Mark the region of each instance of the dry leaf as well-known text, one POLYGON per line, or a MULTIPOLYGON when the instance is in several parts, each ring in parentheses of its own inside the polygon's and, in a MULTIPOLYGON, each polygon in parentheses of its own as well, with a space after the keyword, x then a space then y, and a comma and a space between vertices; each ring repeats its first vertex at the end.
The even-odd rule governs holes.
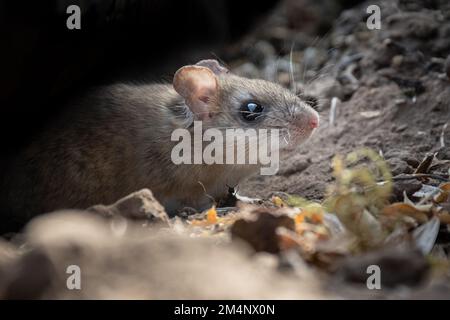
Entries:
POLYGON ((438 215, 439 218, 441 223, 443 224, 450 225, 450 214, 447 212, 443 212, 438 215))
POLYGON ((208 210, 206 216, 208 223, 213 224, 217 223, 218 219, 217 216, 217 212, 215 206, 214 206, 208 210))
POLYGON ((446 183, 438 187, 441 191, 434 197, 434 201, 437 203, 441 203, 445 202, 450 201, 450 183, 446 183))
POLYGON ((273 196, 272 198, 272 202, 278 207, 283 207, 285 206, 284 202, 281 198, 277 196, 273 196))
POLYGON ((395 203, 385 207, 382 211, 382 214, 388 216, 401 216, 403 215, 408 216, 413 218, 420 223, 424 223, 428 221, 428 216, 422 211, 418 209, 413 205, 405 203, 395 203))
POLYGON ((439 218, 435 216, 426 223, 415 229, 412 234, 416 244, 417 248, 425 255, 430 253, 433 247, 437 237, 439 231, 440 223, 439 218))

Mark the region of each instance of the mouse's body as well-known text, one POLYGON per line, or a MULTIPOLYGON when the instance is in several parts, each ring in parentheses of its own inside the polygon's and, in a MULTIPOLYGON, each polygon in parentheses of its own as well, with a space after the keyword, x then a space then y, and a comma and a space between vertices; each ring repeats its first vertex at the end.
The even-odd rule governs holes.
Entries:
POLYGON ((60 116, 13 161, 4 181, 1 203, 2 209, 2 220, 15 221, 19 224, 38 214, 64 208, 85 208, 97 204, 109 204, 130 193, 143 188, 150 188, 157 199, 171 212, 186 206, 200 209, 211 204, 211 200, 205 193, 215 198, 225 195, 229 186, 233 186, 246 177, 257 171, 258 165, 200 164, 174 164, 170 154, 177 141, 171 141, 172 132, 178 128, 187 128, 192 131, 193 120, 202 120, 204 129, 211 128, 282 127, 287 128, 292 120, 298 128, 288 134, 294 137, 294 144, 307 139, 318 123, 318 114, 292 93, 278 85, 261 80, 244 79, 230 74, 215 61, 205 60, 196 65, 183 67, 176 73, 173 84, 140 85, 118 84, 100 88, 77 101, 60 116), (255 106, 265 105, 265 111, 256 114, 255 106), (304 115, 303 119, 293 119, 294 111, 304 115), (248 104, 252 110, 250 119, 245 112, 248 104), (265 115, 266 120, 258 120, 253 115, 265 115), (301 111, 291 109, 293 105, 301 111), (286 109, 279 106, 286 103, 286 109))

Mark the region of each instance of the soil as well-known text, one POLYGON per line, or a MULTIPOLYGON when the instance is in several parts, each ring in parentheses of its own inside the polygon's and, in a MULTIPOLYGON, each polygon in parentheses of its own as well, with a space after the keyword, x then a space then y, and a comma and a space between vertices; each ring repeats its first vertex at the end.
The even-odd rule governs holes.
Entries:
MULTIPOLYGON (((321 117, 320 127, 311 139, 281 161, 279 174, 274 176, 258 176, 240 186, 240 192, 251 196, 268 197, 276 191, 299 195, 308 199, 323 200, 327 185, 331 180, 331 160, 336 153, 345 154, 362 147, 369 147, 382 154, 389 164, 394 175, 412 172, 426 154, 437 152, 437 158, 450 160, 450 128, 443 127, 450 121, 450 81, 445 69, 449 65, 445 61, 450 52, 450 5, 444 1, 435 7, 441 10, 426 7, 426 1, 400 1, 382 1, 380 5, 382 22, 380 30, 368 30, 365 23, 367 16, 365 10, 369 1, 341 13, 330 33, 314 41, 300 52, 294 52, 294 66, 301 70, 294 74, 298 80, 305 74, 311 74, 312 82, 303 85, 307 93, 319 96, 321 103, 318 109, 321 117), (315 67, 305 72, 302 68, 301 61, 309 50, 315 54, 308 65, 315 67), (330 106, 333 96, 339 99, 334 124, 330 124, 330 106), (446 145, 440 144, 442 134, 446 145), (350 71, 354 79, 346 76, 350 71), (296 53, 300 63, 296 64, 296 53)), ((273 48, 272 52, 283 51, 271 37, 274 29, 272 25, 258 35, 263 38, 255 39, 256 45, 262 47, 261 43, 273 48)), ((282 65, 289 61, 289 52, 284 52, 275 64, 282 65)), ((274 56, 263 59, 268 64, 273 63, 274 56)), ((278 75, 278 79, 286 79, 285 72, 278 75)), ((286 42, 292 39, 287 36, 289 32, 285 30, 286 42)), ((284 29, 279 21, 278 29, 284 29)))

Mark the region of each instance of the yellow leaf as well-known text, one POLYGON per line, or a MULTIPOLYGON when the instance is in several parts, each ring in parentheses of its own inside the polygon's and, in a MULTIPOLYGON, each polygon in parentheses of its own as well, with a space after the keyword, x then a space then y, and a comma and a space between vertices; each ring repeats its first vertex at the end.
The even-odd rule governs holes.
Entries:
POLYGON ((217 212, 215 206, 214 206, 208 210, 206 215, 207 221, 208 223, 213 224, 217 223, 218 219, 217 216, 217 212))
POLYGON ((294 219, 296 225, 299 224, 303 223, 305 220, 305 215, 304 213, 300 213, 296 215, 294 219))
POLYGON ((277 196, 273 196, 272 198, 272 202, 278 207, 284 207, 284 203, 282 199, 281 198, 277 196))
POLYGON ((311 216, 311 221, 314 223, 320 224, 323 223, 323 215, 320 213, 313 213, 311 216))

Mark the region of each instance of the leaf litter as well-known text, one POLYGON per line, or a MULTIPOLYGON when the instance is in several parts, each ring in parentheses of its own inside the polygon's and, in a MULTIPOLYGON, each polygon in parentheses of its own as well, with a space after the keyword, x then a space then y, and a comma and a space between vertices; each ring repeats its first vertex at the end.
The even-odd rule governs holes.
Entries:
MULTIPOLYGON (((345 155, 336 155, 331 162, 333 180, 328 187, 327 194, 323 201, 310 201, 299 196, 276 192, 270 199, 262 199, 261 204, 247 203, 243 201, 237 201, 236 206, 222 208, 214 206, 204 212, 189 216, 187 219, 174 218, 181 227, 177 231, 193 237, 214 237, 224 242, 238 241, 245 243, 256 252, 265 252, 278 255, 280 262, 285 257, 294 253, 304 261, 313 270, 346 279, 350 276, 342 276, 342 270, 353 270, 355 267, 341 267, 347 263, 353 264, 361 259, 360 264, 369 256, 372 263, 382 262, 387 259, 396 260, 397 250, 402 250, 401 259, 408 261, 408 251, 413 262, 420 265, 418 278, 423 279, 430 269, 421 266, 423 262, 431 268, 442 269, 442 265, 449 265, 448 244, 437 242, 440 235, 449 233, 450 219, 450 183, 428 177, 419 176, 414 179, 422 182, 420 189, 410 196, 404 192, 402 201, 391 202, 394 182, 389 166, 380 154, 368 148, 364 148, 345 155), (417 262, 419 256, 423 261, 417 262)), ((417 166, 416 173, 428 173, 436 159, 433 155, 427 157, 417 166)), ((388 284, 402 284, 403 278, 390 276, 388 284)), ((412 274, 404 284, 417 283, 411 279, 412 274)))

